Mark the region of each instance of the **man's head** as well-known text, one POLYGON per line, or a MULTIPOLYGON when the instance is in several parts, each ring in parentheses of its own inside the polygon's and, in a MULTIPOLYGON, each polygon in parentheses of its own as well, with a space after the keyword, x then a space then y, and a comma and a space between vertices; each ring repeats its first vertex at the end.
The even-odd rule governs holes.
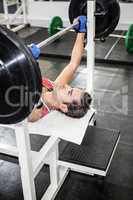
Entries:
POLYGON ((91 102, 92 100, 90 95, 86 92, 81 89, 77 88, 71 88, 70 86, 66 85, 62 86, 56 86, 53 92, 54 98, 54 99, 58 104, 58 109, 67 115, 71 117, 79 118, 84 116, 87 112, 90 107, 91 102))

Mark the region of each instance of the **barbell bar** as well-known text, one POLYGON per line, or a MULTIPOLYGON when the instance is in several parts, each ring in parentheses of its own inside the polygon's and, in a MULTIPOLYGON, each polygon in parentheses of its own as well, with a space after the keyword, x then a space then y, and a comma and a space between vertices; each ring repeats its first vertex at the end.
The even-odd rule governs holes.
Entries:
POLYGON ((122 35, 114 34, 110 34, 109 37, 119 38, 124 39, 126 39, 126 36, 122 35))
POLYGON ((52 36, 45 40, 36 45, 38 48, 46 47, 47 46, 52 43, 59 38, 64 35, 68 32, 75 26, 79 24, 79 23, 78 19, 74 21, 73 24, 72 24, 58 32, 52 36))
MULTIPOLYGON (((59 16, 54 16, 50 21, 48 28, 48 33, 49 37, 53 36, 55 34, 60 31, 64 29, 63 21, 61 17, 59 16)), ((71 31, 75 31, 72 29, 68 30, 71 31)))
POLYGON ((41 52, 40 51, 41 48, 44 47, 45 47, 52 43, 56 40, 60 38, 62 36, 69 32, 70 30, 74 28, 74 26, 79 25, 79 20, 77 19, 73 22, 74 23, 65 28, 55 33, 55 34, 41 42, 37 44, 31 43, 33 44, 27 46, 29 47, 31 51, 33 56, 34 56, 35 59, 38 59, 40 55, 41 52))
MULTIPOLYGON (((65 29, 65 27, 61 28, 59 27, 55 30, 58 32, 64 29, 65 29)), ((72 29, 68 30, 71 32, 75 32, 76 31, 72 29)))

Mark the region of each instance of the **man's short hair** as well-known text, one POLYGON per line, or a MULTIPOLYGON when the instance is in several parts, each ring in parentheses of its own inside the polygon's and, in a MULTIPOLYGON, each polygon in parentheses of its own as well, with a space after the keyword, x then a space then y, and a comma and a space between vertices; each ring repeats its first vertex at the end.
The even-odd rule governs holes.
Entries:
POLYGON ((92 101, 91 95, 89 93, 85 92, 83 92, 83 95, 82 93, 80 104, 78 102, 74 101, 71 103, 67 104, 68 110, 67 114, 66 112, 65 114, 68 116, 75 118, 80 118, 84 116, 90 108, 90 105, 92 101))

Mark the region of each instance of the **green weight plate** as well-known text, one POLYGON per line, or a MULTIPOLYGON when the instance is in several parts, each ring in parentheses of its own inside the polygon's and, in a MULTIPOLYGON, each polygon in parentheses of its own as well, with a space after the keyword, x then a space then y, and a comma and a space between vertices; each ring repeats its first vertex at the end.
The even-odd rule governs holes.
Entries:
POLYGON ((63 22, 61 18, 62 17, 56 16, 54 17, 53 17, 50 23, 48 28, 48 32, 49 36, 51 36, 55 34, 61 30, 58 29, 63 28, 63 22))
POLYGON ((133 53, 133 24, 131 24, 126 34, 125 43, 125 48, 127 49, 128 53, 133 53))

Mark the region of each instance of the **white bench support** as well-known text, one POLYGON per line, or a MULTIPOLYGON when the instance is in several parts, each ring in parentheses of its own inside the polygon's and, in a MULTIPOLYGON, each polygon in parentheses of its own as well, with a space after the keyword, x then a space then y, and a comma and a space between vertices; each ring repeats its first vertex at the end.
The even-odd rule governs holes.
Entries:
POLYGON ((27 200, 36 200, 35 185, 34 181, 33 170, 30 147, 30 141, 27 126, 25 122, 24 123, 17 125, 15 129, 17 145, 18 153, 19 162, 20 168, 21 176, 23 191, 24 199, 27 200))
POLYGON ((25 121, 19 124, 10 126, 2 125, 0 126, 10 128, 15 130, 16 140, 16 146, 18 147, 14 147, 9 145, 0 144, 0 152, 10 156, 13 156, 18 157, 19 161, 21 176, 23 191, 24 199, 27 200, 36 200, 36 195, 35 184, 34 180, 37 175, 43 166, 44 164, 48 164, 50 168, 50 185, 45 193, 42 198, 42 200, 51 200, 53 196, 54 196, 61 186, 61 185, 65 179, 65 178, 68 173, 68 169, 65 167, 60 167, 58 164, 58 144, 60 140, 59 139, 52 136, 51 136, 39 152, 35 152, 31 151, 30 140, 28 128, 28 123, 25 121))
MULTIPOLYGON (((53 199, 59 190, 65 179, 70 169, 71 169, 82 173, 94 175, 92 173, 92 169, 86 167, 80 166, 75 165, 71 163, 66 163, 59 160, 59 150, 58 150, 60 139, 59 140, 57 136, 51 136, 47 141, 41 148, 39 152, 31 151, 29 128, 29 126, 27 120, 26 120, 21 123, 14 125, 0 125, 2 127, 4 127, 12 129, 15 131, 16 141, 16 146, 12 146, 8 145, 0 144, 0 152, 9 156, 13 156, 18 157, 19 161, 21 176, 23 190, 24 198, 26 200, 36 200, 36 196, 35 181, 34 183, 35 178, 38 174, 42 168, 44 164, 45 164, 49 165, 50 173, 50 184, 48 188, 43 196, 41 200, 49 200, 53 199), (80 169, 83 168, 83 170, 80 169)), ((92 125, 94 115, 94 111, 89 111, 92 113, 91 114, 88 119, 89 120, 91 125, 92 125)), ((44 130, 44 134, 43 133, 39 134, 45 136, 45 128, 44 130)), ((86 123, 87 127, 88 123, 86 123)), ((32 134, 36 134, 35 132, 32 134)))

